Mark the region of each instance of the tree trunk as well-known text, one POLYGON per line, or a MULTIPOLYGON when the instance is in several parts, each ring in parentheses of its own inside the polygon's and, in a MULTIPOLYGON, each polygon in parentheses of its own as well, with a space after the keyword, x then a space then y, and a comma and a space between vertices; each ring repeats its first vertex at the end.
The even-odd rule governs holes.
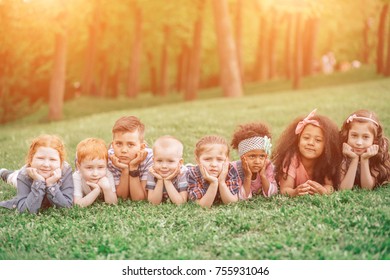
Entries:
POLYGON ((237 97, 243 95, 241 80, 235 43, 233 38, 227 4, 226 0, 212 0, 213 6, 214 18, 216 27, 218 51, 220 63, 220 74, 223 93, 224 97, 237 97))
POLYGON ((201 51, 203 20, 203 11, 204 1, 200 1, 198 9, 198 17, 194 25, 194 30, 193 45, 190 53, 186 83, 184 97, 187 101, 196 99, 199 86, 200 73, 201 51))
POLYGON ((295 38, 294 47, 293 68, 293 89, 299 89, 300 87, 301 82, 302 60, 302 43, 301 38, 302 34, 301 29, 301 19, 302 15, 299 13, 295 15, 295 38))
POLYGON ((261 16, 259 31, 258 40, 258 45, 257 50, 255 67, 253 70, 253 79, 256 81, 264 81, 267 79, 268 73, 268 69, 267 56, 266 58, 268 44, 267 43, 268 36, 267 27, 267 22, 265 16, 261 16))
POLYGON ((268 61, 268 79, 270 80, 274 78, 275 76, 275 68, 276 61, 275 63, 276 58, 275 57, 276 53, 275 49, 277 34, 277 27, 276 29, 277 23, 277 15, 275 11, 272 11, 271 16, 272 17, 269 32, 268 45, 266 57, 268 61))
POLYGON ((236 15, 235 36, 236 40, 237 52, 238 63, 240 71, 240 75, 243 82, 244 82, 245 78, 244 80, 245 71, 243 63, 243 58, 242 37, 242 14, 244 2, 244 0, 237 0, 236 7, 236 15))
POLYGON ((57 33, 55 36, 55 47, 54 60, 52 74, 50 83, 49 94, 49 113, 48 118, 50 121, 54 121, 62 119, 63 115, 63 101, 65 89, 66 69, 67 38, 66 31, 61 32, 63 33, 57 33))
POLYGON ((309 76, 313 74, 314 59, 314 55, 317 37, 318 30, 319 20, 315 18, 311 18, 306 20, 303 34, 304 41, 303 52, 303 66, 302 73, 303 71, 303 76, 309 76))
POLYGON ((184 90, 186 84, 186 80, 188 69, 189 52, 189 47, 184 43, 183 42, 182 47, 180 54, 178 58, 177 66, 176 81, 176 91, 179 92, 185 91, 184 90))
POLYGON ((94 78, 96 65, 97 45, 100 21, 100 2, 96 0, 94 11, 93 18, 92 22, 89 27, 89 38, 87 47, 86 51, 86 55, 83 75, 82 86, 81 84, 82 93, 89 95, 94 95, 93 89, 94 87, 94 78))
POLYGON ((390 25, 388 29, 387 42, 387 56, 385 68, 384 74, 386 77, 390 77, 390 25))
POLYGON ((108 97, 113 98, 117 98, 119 95, 119 81, 120 71, 119 66, 117 63, 115 73, 109 76, 108 87, 108 97))
POLYGON ((157 75, 157 71, 156 67, 153 62, 153 55, 149 52, 148 51, 147 55, 149 67, 150 79, 150 90, 155 97, 158 93, 158 86, 157 75))
POLYGON ((369 62, 370 47, 369 43, 370 29, 370 25, 369 20, 367 17, 364 21, 363 33, 363 37, 362 54, 362 61, 364 64, 368 64, 369 62))
POLYGON ((292 77, 292 61, 291 48, 293 40, 293 18, 291 14, 287 14, 286 16, 287 20, 287 24, 285 42, 285 53, 284 57, 285 57, 284 61, 285 65, 285 74, 287 79, 291 79, 292 77))
POLYGON ((134 34, 134 38, 130 65, 128 83, 127 96, 130 98, 136 98, 139 92, 139 76, 141 64, 142 40, 142 11, 139 7, 135 7, 135 21, 134 23, 135 27, 134 34))
POLYGON ((161 63, 160 82, 159 95, 162 96, 166 96, 168 93, 169 89, 169 85, 168 64, 168 45, 170 34, 170 27, 168 26, 164 26, 164 39, 162 52, 161 63))
POLYGON ((379 74, 384 74, 384 64, 385 66, 384 59, 385 55, 384 54, 385 43, 386 33, 386 21, 389 5, 388 3, 383 6, 381 11, 377 38, 378 36, 377 55, 376 72, 379 74))

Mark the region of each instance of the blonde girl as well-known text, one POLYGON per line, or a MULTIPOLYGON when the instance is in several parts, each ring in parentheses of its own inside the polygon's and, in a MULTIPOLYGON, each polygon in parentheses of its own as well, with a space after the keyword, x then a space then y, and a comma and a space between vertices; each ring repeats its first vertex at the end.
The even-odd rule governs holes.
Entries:
POLYGON ((37 213, 41 208, 45 208, 53 205, 59 207, 71 207, 73 200, 73 191, 72 168, 65 160, 65 149, 64 145, 59 137, 52 135, 43 135, 34 139, 31 144, 26 159, 26 164, 19 172, 17 178, 17 196, 11 200, 0 202, 0 206, 11 209, 17 209, 21 212, 27 211, 31 213, 37 213))
POLYGON ((230 163, 229 165, 229 147, 225 139, 219 136, 210 135, 202 138, 197 142, 195 149, 195 157, 197 164, 196 166, 188 166, 187 176, 189 199, 196 202, 203 207, 210 207, 216 201, 222 201, 222 203, 226 204, 238 201, 239 182, 238 173, 230 163))
POLYGON ((350 115, 344 122, 340 131, 340 135, 342 146, 343 159, 341 169, 341 180, 340 189, 352 189, 354 185, 360 186, 362 188, 371 190, 377 186, 381 185, 389 181, 390 173, 389 139, 384 136, 382 125, 375 113, 367 110, 358 110, 350 115))
POLYGON ((328 194, 332 193, 339 183, 339 178, 341 158, 341 152, 339 148, 339 137, 337 125, 327 117, 319 115, 315 115, 316 109, 304 118, 298 118, 289 125, 281 135, 273 155, 273 159, 276 167, 276 176, 280 186, 280 193, 292 196, 296 196, 318 194, 328 194))

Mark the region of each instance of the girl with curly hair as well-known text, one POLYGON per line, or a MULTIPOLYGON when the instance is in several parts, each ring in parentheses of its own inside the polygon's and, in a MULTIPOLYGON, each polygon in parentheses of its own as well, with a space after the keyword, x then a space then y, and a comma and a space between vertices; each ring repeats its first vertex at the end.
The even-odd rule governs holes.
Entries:
POLYGON ((263 123, 258 122, 254 123, 249 123, 238 126, 233 136, 231 143, 232 148, 237 150, 241 160, 231 162, 233 166, 237 169, 240 179, 240 185, 239 198, 245 200, 250 198, 255 195, 262 195, 266 197, 270 197, 278 192, 277 186, 274 175, 274 167, 269 159, 271 152, 271 134, 268 127, 263 123))
POLYGON ((360 186, 362 188, 371 190, 376 187, 388 182, 390 177, 389 139, 384 136, 383 128, 378 118, 375 113, 367 110, 358 110, 350 115, 344 122, 340 131, 340 135, 342 146, 343 159, 341 167, 341 179, 340 189, 352 189, 354 185, 360 186))
POLYGON ((332 193, 339 183, 340 177, 340 172, 341 154, 339 146, 339 135, 337 125, 327 117, 320 115, 315 115, 316 109, 304 118, 298 118, 289 125, 282 134, 273 155, 274 163, 276 167, 276 176, 280 186, 280 193, 295 196, 319 194, 328 194, 332 193))

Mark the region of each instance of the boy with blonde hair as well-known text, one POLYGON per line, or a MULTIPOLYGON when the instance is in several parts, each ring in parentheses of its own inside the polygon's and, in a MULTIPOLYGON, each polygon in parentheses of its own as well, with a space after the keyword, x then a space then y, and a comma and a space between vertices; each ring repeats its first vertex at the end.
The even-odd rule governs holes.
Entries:
POLYGON ((146 183, 148 170, 152 165, 152 160, 153 152, 150 148, 146 148, 146 144, 144 141, 144 132, 145 128, 143 123, 135 116, 125 116, 118 119, 115 123, 112 130, 113 136, 113 140, 108 151, 109 158, 108 163, 108 168, 113 174, 116 187, 117 195, 124 199, 131 199, 135 201, 144 200, 147 198, 146 189, 146 183))
POLYGON ((187 190, 188 184, 186 178, 186 174, 187 168, 183 164, 183 144, 177 139, 169 135, 161 137, 156 140, 153 146, 153 165, 149 170, 146 187, 148 191, 148 200, 153 204, 159 204, 169 198, 172 202, 178 205, 185 203, 187 200, 188 195, 187 190))
POLYGON ((91 205, 103 192, 104 201, 109 204, 117 204, 117 198, 113 175, 110 171, 107 170, 107 166, 108 156, 106 144, 103 140, 95 138, 88 138, 78 143, 76 150, 76 161, 77 171, 73 172, 74 190, 74 204, 84 207, 91 205))

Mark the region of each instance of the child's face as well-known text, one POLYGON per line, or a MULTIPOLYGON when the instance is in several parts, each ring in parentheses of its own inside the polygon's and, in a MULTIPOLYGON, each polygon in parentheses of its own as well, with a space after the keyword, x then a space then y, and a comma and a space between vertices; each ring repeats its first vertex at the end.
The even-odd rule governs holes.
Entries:
POLYGON ((197 163, 200 165, 204 166, 207 171, 210 175, 214 177, 218 177, 220 174, 222 170, 223 166, 223 164, 227 159, 228 148, 224 145, 220 144, 207 144, 209 145, 205 145, 202 152, 197 159, 197 163))
POLYGON ((175 146, 167 147, 169 148, 164 148, 156 146, 154 149, 153 162, 153 167, 157 173, 159 173, 162 177, 166 177, 174 172, 177 168, 181 166, 183 162, 182 158, 178 151, 178 150, 175 146))
POLYGON ((78 169, 81 174, 82 178, 86 181, 97 183, 102 177, 106 176, 107 168, 107 164, 106 160, 102 159, 95 159, 91 160, 84 160, 79 164, 78 162, 77 165, 78 169))
POLYGON ((33 168, 37 169, 38 174, 39 174, 45 179, 46 179, 52 176, 54 170, 55 170, 61 167, 61 163, 60 158, 58 151, 52 148, 48 147, 39 147, 32 158, 32 160, 30 166, 33 168))
POLYGON ((374 139, 374 135, 370 129, 370 123, 365 123, 367 122, 362 123, 358 122, 352 122, 351 127, 348 133, 348 139, 347 144, 351 146, 354 152, 358 155, 360 155, 366 152, 367 148, 368 148, 373 145, 374 139))
POLYGON ((138 130, 132 132, 128 132, 122 133, 120 132, 114 133, 112 145, 114 150, 115 155, 121 163, 129 164, 131 160, 135 158, 138 152, 145 147, 145 144, 141 143, 140 136, 138 130))
POLYGON ((301 134, 298 145, 299 151, 302 157, 308 159, 316 159, 320 157, 324 150, 324 137, 322 129, 313 125, 309 124, 305 126, 305 127, 301 134))
POLYGON ((248 163, 250 169, 252 173, 258 173, 263 168, 267 158, 267 154, 264 150, 260 149, 254 149, 256 150, 252 150, 244 154, 243 157, 245 157, 248 163))

